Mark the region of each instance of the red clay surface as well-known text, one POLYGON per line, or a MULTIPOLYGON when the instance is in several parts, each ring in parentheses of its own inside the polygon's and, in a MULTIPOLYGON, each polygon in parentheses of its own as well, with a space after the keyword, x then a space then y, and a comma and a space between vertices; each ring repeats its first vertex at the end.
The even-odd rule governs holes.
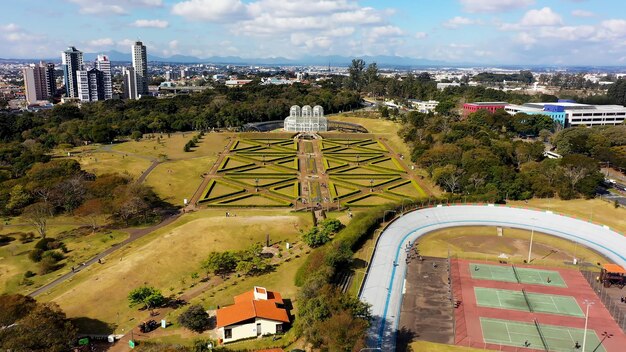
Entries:
MULTIPOLYGON (((531 292, 569 296, 574 297, 581 308, 585 311, 584 299, 596 302, 589 310, 588 330, 595 330, 599 338, 601 333, 606 331, 615 335, 611 338, 604 340, 603 345, 607 352, 618 352, 626 350, 626 336, 579 271, 570 269, 550 268, 528 265, 515 265, 519 267, 525 267, 558 271, 568 287, 564 288, 486 280, 472 279, 469 263, 486 263, 482 261, 453 259, 451 265, 452 288, 455 299, 462 301, 455 311, 456 330, 455 337, 455 344, 459 345, 505 351, 537 351, 518 347, 497 345, 484 343, 480 321, 481 317, 527 322, 531 322, 536 318, 541 324, 571 327, 583 329, 585 319, 576 317, 484 307, 477 307, 474 287, 480 287, 517 290, 524 288, 527 292, 531 292)), ((500 265, 490 261, 489 265, 500 265)))

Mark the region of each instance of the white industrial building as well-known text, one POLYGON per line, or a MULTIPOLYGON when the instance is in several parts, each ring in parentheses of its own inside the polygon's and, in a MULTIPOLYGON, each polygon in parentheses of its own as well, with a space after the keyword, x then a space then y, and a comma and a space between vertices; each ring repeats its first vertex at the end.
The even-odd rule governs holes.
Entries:
POLYGON ((327 120, 324 116, 324 112, 322 107, 318 105, 312 108, 308 104, 302 107, 295 105, 290 108, 290 115, 284 121, 284 130, 292 132, 326 132, 328 129, 328 124, 327 120))
POLYGON ((424 101, 412 99, 409 99, 408 101, 412 108, 418 111, 418 112, 425 113, 434 112, 439 102, 434 100, 424 101))
POLYGON ((616 125, 622 124, 626 118, 626 107, 618 105, 592 105, 569 102, 558 102, 554 103, 529 103, 521 105, 509 105, 505 106, 505 111, 512 115, 519 113, 534 114, 543 114, 549 116, 554 120, 566 127, 587 126, 593 126, 616 125))

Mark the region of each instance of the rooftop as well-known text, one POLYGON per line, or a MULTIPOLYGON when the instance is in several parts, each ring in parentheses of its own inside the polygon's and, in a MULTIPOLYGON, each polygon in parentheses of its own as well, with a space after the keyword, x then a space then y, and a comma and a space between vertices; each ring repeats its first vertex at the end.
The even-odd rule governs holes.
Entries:
POLYGON ((269 291, 264 288, 256 287, 254 289, 234 297, 235 304, 217 310, 217 327, 222 327, 232 325, 252 319, 259 318, 289 323, 289 318, 286 309, 281 307, 284 303, 281 295, 277 292, 269 291), (255 292, 262 293, 267 293, 267 299, 255 299, 255 292))
POLYGON ((498 105, 508 105, 508 103, 506 102, 475 102, 471 103, 466 103, 469 105, 485 106, 498 105))

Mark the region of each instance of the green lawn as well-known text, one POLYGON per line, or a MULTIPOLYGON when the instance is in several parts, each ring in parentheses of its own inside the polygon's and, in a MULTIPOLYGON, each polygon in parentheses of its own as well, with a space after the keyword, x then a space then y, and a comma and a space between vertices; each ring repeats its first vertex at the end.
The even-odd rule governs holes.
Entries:
MULTIPOLYGON (((246 210, 231 211, 231 217, 226 218, 223 210, 203 210, 184 215, 173 223, 143 238, 105 258, 104 264, 93 266, 75 276, 71 282, 66 282, 38 299, 56 301, 70 317, 86 317, 113 324, 119 324, 119 329, 136 325, 137 319, 145 319, 145 313, 128 307, 126 296, 131 289, 146 284, 159 288, 167 295, 188 289, 192 283, 191 274, 201 273, 200 264, 210 251, 239 250, 247 247, 256 242, 263 242, 269 233, 272 241, 285 241, 294 242, 299 240, 301 230, 306 231, 312 224, 311 214, 293 214, 285 210, 265 210, 253 209, 246 210)), ((265 285, 265 279, 261 278, 259 282, 265 285)), ((282 268, 280 274, 286 274, 282 268)))
POLYGON ((156 193, 165 200, 173 204, 182 205, 184 198, 190 199, 201 183, 203 173, 208 171, 216 159, 212 156, 191 159, 171 161, 160 164, 149 174, 145 181, 146 185, 153 187, 156 193))

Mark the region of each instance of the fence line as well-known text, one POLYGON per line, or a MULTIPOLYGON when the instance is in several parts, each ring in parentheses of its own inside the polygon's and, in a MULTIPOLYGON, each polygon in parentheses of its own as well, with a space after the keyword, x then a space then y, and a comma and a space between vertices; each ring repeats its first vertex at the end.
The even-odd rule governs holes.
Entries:
POLYGON ((624 333, 626 333, 626 313, 622 310, 622 306, 618 305, 611 297, 604 285, 595 278, 600 274, 595 272, 585 271, 581 271, 582 275, 588 282, 592 288, 596 293, 598 297, 603 304, 624 333))

